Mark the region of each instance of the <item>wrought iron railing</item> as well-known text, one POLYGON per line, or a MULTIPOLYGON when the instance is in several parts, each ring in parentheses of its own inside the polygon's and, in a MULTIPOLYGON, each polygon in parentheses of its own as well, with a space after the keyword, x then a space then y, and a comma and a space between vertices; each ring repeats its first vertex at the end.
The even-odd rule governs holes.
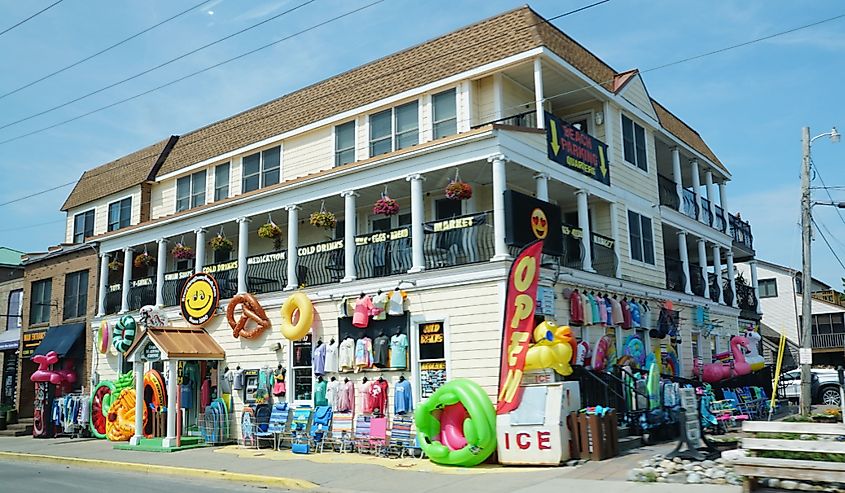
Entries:
POLYGON ((732 306, 734 298, 734 293, 732 289, 728 280, 725 280, 723 287, 722 285, 723 292, 723 296, 725 304, 729 306, 732 306))
POLYGON ((433 221, 424 224, 424 254, 426 269, 434 269, 487 261, 493 257, 495 249, 492 212, 488 211, 479 213, 466 215, 439 221, 433 221))
POLYGON ((713 227, 718 230, 722 232, 726 232, 727 224, 724 211, 720 206, 717 205, 714 207, 715 211, 713 227))
POLYGON ((694 219, 698 219, 699 215, 699 208, 698 204, 696 200, 696 194, 692 191, 688 189, 683 189, 683 197, 682 212, 689 217, 694 219))
POLYGON ((675 210, 680 210, 680 199, 678 195, 676 183, 672 180, 662 175, 658 175, 658 188, 660 205, 664 205, 670 207, 675 210))
POLYGON ((729 226, 730 234, 734 242, 746 247, 749 249, 753 249, 753 236, 751 232, 751 228, 749 223, 744 221, 736 216, 729 213, 729 226))
POLYGON ((666 288, 673 291, 680 292, 685 292, 685 287, 686 275, 685 275, 682 261, 678 259, 667 257, 665 257, 665 274, 666 288))
POLYGON ((233 297, 237 292, 237 282, 238 260, 231 261, 214 264, 203 267, 202 271, 211 274, 217 282, 220 293, 220 300, 233 297))
POLYGON ((491 124, 507 125, 511 126, 531 128, 537 128, 537 124, 536 111, 530 111, 494 120, 489 121, 473 126, 473 128, 476 128, 491 124))
POLYGON ((251 256, 247 258, 247 286, 250 293, 258 294, 282 291, 286 285, 287 281, 286 275, 287 263, 287 258, 286 251, 279 251, 251 256))
POLYGON ((714 302, 718 302, 720 295, 720 287, 719 283, 715 274, 709 273, 708 277, 709 283, 709 289, 710 299, 714 302))
POLYGON ((755 296, 753 287, 743 284, 737 283, 737 304, 740 309, 749 311, 755 313, 757 312, 757 301, 755 296))
POLYGON ((579 269, 583 269, 584 252, 582 240, 583 234, 582 230, 576 226, 564 224, 562 227, 563 235, 563 239, 562 243, 563 249, 562 255, 560 259, 560 265, 564 267, 579 269))
POLYGON ((592 252, 592 266, 595 271, 600 274, 609 277, 615 277, 618 260, 614 248, 614 239, 596 233, 592 233, 592 252))
POLYGON ((122 302, 122 288, 121 284, 112 284, 107 287, 105 299, 105 314, 115 314, 120 311, 122 302))
POLYGON ((690 281, 692 293, 696 295, 703 297, 705 292, 705 279, 703 273, 703 269, 698 265, 690 265, 690 281))
POLYGON ((338 282, 344 277, 345 270, 344 257, 344 244, 342 239, 323 242, 298 247, 297 278, 297 286, 312 286, 328 284, 338 282))
POLYGON ((155 284, 155 279, 152 277, 146 277, 130 281, 130 286, 128 294, 129 310, 137 310, 146 305, 151 305, 155 304, 156 291, 155 284))
POLYGON ((356 236, 356 251, 355 256, 356 274, 359 279, 381 277, 405 273, 412 267, 412 243, 410 226, 383 232, 374 232, 362 235, 356 236))
POLYGON ((700 198, 701 204, 701 213, 700 220, 704 223, 708 225, 713 226, 713 218, 712 213, 710 207, 710 201, 703 197, 700 198))
POLYGON ((845 333, 836 333, 822 334, 812 333, 812 344, 813 348, 837 348, 842 349, 845 345, 845 333))
POLYGON ((193 274, 193 270, 184 270, 165 273, 165 279, 162 288, 162 294, 165 307, 178 305, 180 296, 187 278, 193 274))

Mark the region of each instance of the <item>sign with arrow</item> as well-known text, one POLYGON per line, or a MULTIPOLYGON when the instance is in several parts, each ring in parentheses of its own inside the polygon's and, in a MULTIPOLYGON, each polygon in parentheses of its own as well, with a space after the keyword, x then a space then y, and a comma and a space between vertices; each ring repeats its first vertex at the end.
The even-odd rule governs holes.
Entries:
POLYGON ((545 120, 548 156, 551 160, 577 172, 584 174, 606 185, 610 185, 610 173, 607 155, 607 145, 583 131, 567 123, 550 113, 544 112, 545 120))

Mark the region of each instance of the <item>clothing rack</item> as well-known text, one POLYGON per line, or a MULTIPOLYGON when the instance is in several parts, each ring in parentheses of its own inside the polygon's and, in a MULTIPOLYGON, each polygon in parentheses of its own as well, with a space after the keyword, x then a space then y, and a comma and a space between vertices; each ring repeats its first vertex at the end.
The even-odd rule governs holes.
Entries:
POLYGON ((84 436, 87 430, 90 417, 90 396, 81 392, 75 392, 56 397, 53 401, 51 413, 51 418, 57 431, 56 436, 61 437, 79 438, 84 436))

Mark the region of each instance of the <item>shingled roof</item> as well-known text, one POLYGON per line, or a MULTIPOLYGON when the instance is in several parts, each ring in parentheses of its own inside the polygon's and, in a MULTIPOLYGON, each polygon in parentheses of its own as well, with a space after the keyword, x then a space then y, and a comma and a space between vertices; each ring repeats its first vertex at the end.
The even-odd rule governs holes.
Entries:
POLYGON ((655 100, 653 98, 651 101, 662 127, 672 134, 706 157, 715 165, 726 174, 730 174, 726 167, 721 162, 697 132, 655 100))

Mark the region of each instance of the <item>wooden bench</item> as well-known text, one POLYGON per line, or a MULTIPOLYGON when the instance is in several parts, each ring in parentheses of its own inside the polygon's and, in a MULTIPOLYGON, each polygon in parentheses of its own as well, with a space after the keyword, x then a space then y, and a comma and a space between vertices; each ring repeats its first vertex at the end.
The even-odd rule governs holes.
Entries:
MULTIPOLYGON (((845 425, 839 424, 747 421, 742 424, 742 431, 750 436, 742 438, 741 447, 751 453, 765 451, 779 451, 845 454, 845 441, 766 438, 759 438, 755 435, 759 433, 772 434, 783 434, 810 435, 832 437, 845 435, 845 425)), ((805 481, 828 482, 845 482, 845 463, 840 462, 760 457, 751 455, 735 462, 735 472, 745 477, 744 492, 751 492, 756 485, 757 478, 772 478, 805 481)))

